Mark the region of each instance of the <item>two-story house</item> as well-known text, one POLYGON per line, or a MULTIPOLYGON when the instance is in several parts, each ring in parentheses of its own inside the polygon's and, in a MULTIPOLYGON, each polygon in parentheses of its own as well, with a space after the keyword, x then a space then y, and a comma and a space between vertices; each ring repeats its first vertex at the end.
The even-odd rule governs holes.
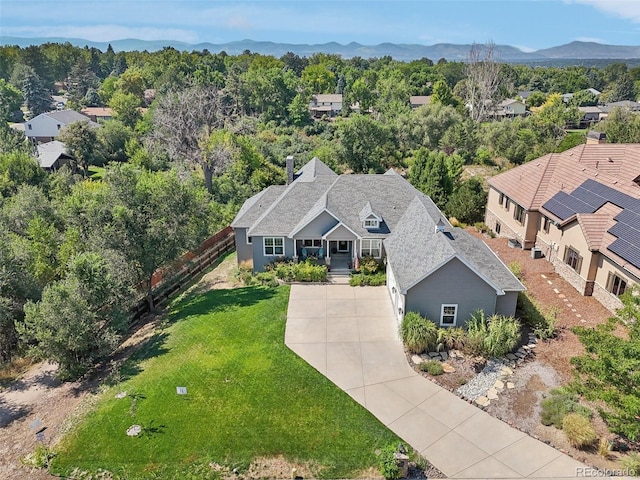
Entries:
POLYGON ((610 144, 593 142, 578 146, 564 152, 549 154, 489 179, 489 191, 485 222, 497 234, 514 240, 525 249, 535 248, 534 255, 540 254, 555 265, 556 271, 584 295, 592 295, 612 311, 622 306, 618 297, 631 286, 640 284, 640 144, 610 144))

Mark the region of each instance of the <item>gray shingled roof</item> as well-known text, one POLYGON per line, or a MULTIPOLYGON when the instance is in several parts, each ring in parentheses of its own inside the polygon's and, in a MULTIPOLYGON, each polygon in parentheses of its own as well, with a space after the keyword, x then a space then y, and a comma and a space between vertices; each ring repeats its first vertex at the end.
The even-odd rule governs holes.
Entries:
POLYGON ((425 204, 426 209, 433 218, 439 218, 443 215, 428 197, 416 189, 400 175, 368 175, 343 175, 338 178, 327 193, 327 209, 358 235, 367 237, 386 236, 389 231, 393 231, 398 222, 415 196, 419 196, 425 204), (364 228, 359 213, 369 201, 372 211, 382 218, 383 222, 379 233, 364 228))
POLYGON ((300 221, 325 193, 329 187, 336 179, 336 175, 318 175, 314 181, 305 181, 299 182, 297 178, 292 184, 288 185, 282 194, 276 199, 268 210, 263 213, 250 229, 248 234, 254 236, 273 235, 288 236, 300 221))
POLYGON ((504 291, 524 291, 525 287, 486 244, 481 240, 462 229, 458 228, 452 228, 448 236, 445 236, 459 256, 466 258, 481 274, 487 278, 495 285, 504 291))
POLYGON ((510 271, 484 243, 463 230, 458 228, 447 228, 447 232, 436 232, 436 223, 423 202, 416 196, 411 202, 404 215, 390 236, 384 242, 388 261, 391 265, 395 278, 402 293, 444 264, 457 257, 471 266, 484 277, 495 289, 505 291, 521 291, 525 288, 510 271))
POLYGON ((273 203, 282 193, 286 189, 286 185, 273 185, 246 200, 242 207, 231 224, 233 228, 249 228, 273 203))
POLYGON ((295 177, 296 181, 301 181, 308 182, 313 181, 319 175, 337 177, 338 175, 325 164, 316 157, 308 162, 296 173, 295 177))
POLYGON ((77 112, 73 110, 61 110, 57 111, 48 112, 41 115, 46 115, 56 120, 62 124, 68 125, 75 122, 86 121, 92 126, 98 127, 100 125, 95 122, 91 121, 88 117, 77 112))
POLYGON ((68 156, 65 144, 56 140, 50 142, 39 144, 37 147, 37 158, 39 163, 42 168, 51 168, 61 156, 68 156))

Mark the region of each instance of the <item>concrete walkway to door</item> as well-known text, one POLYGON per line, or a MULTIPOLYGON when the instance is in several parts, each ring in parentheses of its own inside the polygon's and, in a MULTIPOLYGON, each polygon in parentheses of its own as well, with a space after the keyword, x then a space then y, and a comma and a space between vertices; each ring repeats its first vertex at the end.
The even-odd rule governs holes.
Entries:
POLYGON ((286 345, 347 393, 450 478, 564 478, 585 476, 585 465, 511 427, 417 374, 408 364, 399 338, 390 299, 386 287, 351 287, 347 285, 292 285, 289 303, 285 340, 286 345))

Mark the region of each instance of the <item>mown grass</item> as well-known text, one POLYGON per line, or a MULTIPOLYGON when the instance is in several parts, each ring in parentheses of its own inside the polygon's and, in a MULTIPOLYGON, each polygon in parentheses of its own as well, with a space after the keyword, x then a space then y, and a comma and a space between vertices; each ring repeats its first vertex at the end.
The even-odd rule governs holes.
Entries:
POLYGON ((250 287, 231 290, 216 290, 189 296, 174 303, 166 328, 151 338, 122 369, 123 381, 105 392, 98 404, 60 444, 51 470, 57 474, 69 474, 75 467, 91 473, 105 468, 119 478, 209 478, 211 471, 207 466, 211 461, 243 471, 256 456, 273 457, 281 455, 291 461, 321 465, 316 475, 333 478, 348 477, 376 464, 375 450, 399 439, 368 412, 287 348, 283 342, 289 287, 278 288, 250 287), (128 438, 126 431, 133 423, 143 426, 143 435, 128 438), (176 386, 187 387, 187 396, 176 395, 176 386), (121 390, 129 393, 123 400, 114 397, 121 390))

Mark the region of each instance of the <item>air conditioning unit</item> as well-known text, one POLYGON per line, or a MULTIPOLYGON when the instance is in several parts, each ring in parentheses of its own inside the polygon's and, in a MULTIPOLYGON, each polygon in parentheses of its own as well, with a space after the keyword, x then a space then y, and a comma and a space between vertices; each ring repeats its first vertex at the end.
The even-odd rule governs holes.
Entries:
POLYGON ((543 257, 542 249, 538 248, 535 247, 531 249, 531 258, 534 259, 538 259, 543 257))

